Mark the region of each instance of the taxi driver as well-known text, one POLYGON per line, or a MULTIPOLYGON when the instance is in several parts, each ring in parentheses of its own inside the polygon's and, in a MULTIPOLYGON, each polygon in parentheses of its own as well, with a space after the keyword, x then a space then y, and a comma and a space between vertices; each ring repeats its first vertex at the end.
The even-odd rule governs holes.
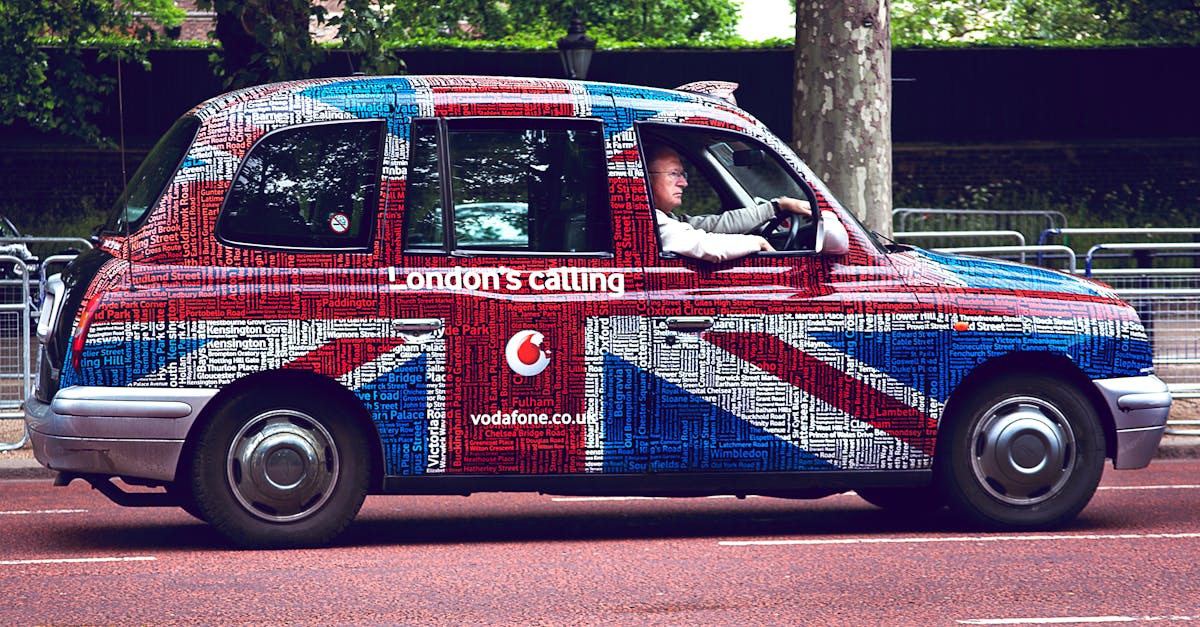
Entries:
POLYGON ((752 229, 777 216, 776 212, 812 216, 809 202, 788 197, 782 197, 756 205, 715 214, 685 217, 672 215, 672 211, 683 203, 683 192, 689 183, 679 153, 667 146, 657 144, 648 150, 648 170, 660 239, 664 251, 714 262, 736 259, 758 251, 775 251, 770 243, 761 236, 748 234, 752 229))

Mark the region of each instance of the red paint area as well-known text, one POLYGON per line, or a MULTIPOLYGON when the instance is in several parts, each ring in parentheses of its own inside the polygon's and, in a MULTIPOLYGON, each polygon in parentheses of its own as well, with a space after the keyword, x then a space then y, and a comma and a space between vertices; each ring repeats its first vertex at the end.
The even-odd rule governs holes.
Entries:
POLYGON ((797 349, 773 335, 762 333, 741 333, 709 332, 704 335, 704 339, 742 359, 747 361, 852 416, 888 433, 927 454, 932 456, 937 425, 933 418, 875 389, 840 370, 797 349))
POLYGON ((337 378, 360 366, 405 343, 404 338, 338 338, 287 364, 285 369, 304 370, 333 378, 337 378))
POLYGON ((517 349, 517 356, 520 362, 528 365, 532 365, 536 363, 540 357, 541 352, 539 347, 532 341, 534 334, 530 333, 524 340, 517 349))

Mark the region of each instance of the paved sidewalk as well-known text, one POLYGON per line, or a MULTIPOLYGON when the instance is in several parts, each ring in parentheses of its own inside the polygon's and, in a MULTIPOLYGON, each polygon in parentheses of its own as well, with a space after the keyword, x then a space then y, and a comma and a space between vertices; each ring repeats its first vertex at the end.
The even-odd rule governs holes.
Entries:
MULTIPOLYGON (((31 449, 24 448, 16 451, 0 452, 0 480, 13 479, 53 479, 55 472, 44 468, 34 460, 31 449)), ((1185 436, 1169 435, 1163 437, 1156 459, 1191 459, 1200 458, 1200 436, 1185 436)))

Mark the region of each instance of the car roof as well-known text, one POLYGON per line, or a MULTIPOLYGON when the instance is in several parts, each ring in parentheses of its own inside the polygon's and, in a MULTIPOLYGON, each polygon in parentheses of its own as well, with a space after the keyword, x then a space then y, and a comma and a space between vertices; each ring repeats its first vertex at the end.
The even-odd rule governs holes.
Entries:
MULTIPOLYGON (((198 105, 189 113, 203 119, 246 113, 259 119, 278 118, 283 111, 294 112, 287 123, 291 124, 349 117, 361 118, 408 114, 423 117, 453 115, 456 106, 476 108, 469 115, 487 115, 486 103, 517 103, 525 107, 491 111, 490 115, 548 115, 568 117, 605 117, 603 109, 634 111, 635 118, 647 119, 658 113, 686 108, 730 118, 731 125, 766 128, 752 116, 733 105, 727 95, 708 95, 703 88, 689 91, 601 82, 546 78, 454 75, 414 75, 410 76, 359 76, 300 80, 249 87, 223 94, 198 105)), ((684 88, 708 83, 692 83, 684 88)))

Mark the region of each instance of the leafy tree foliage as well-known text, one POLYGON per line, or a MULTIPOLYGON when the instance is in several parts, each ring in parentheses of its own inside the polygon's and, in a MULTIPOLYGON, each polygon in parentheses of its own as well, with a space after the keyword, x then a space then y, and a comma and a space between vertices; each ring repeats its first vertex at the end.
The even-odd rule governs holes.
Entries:
POLYGON ((1086 42, 1091 41, 1200 42, 1200 0, 894 0, 892 8, 893 41, 899 44, 917 44, 934 41, 1004 43, 1018 41, 1086 42))
POLYGON ((395 56, 383 47, 384 38, 392 31, 393 20, 371 0, 344 0, 341 13, 330 17, 323 6, 306 0, 200 0, 197 5, 212 9, 218 16, 213 34, 221 44, 221 50, 211 56, 214 69, 228 87, 239 87, 267 82, 310 77, 314 69, 330 52, 316 43, 310 33, 310 24, 336 26, 342 50, 359 56, 358 70, 376 73, 396 72, 402 65, 395 56))
POLYGON ((1109 38, 1143 41, 1183 41, 1200 42, 1200 0, 1093 0, 1098 15, 1107 25, 1105 36, 1109 38))
POLYGON ((565 0, 443 0, 432 6, 420 0, 403 0, 390 5, 391 19, 405 26, 394 34, 395 41, 433 39, 475 39, 494 40, 515 37, 553 39, 561 36, 576 10, 587 26, 589 36, 608 41, 645 41, 649 40, 700 41, 734 38, 740 3, 735 0, 594 0, 584 3, 565 0))
MULTIPOLYGON (((92 142, 104 141, 91 117, 102 108, 100 97, 114 89, 115 79, 110 76, 97 76, 86 71, 83 60, 84 48, 115 36, 141 43, 153 41, 157 35, 152 25, 178 25, 184 14, 169 0, 21 0, 14 2, 0 0, 0 124, 9 125, 19 120, 38 130, 62 133, 92 142), (45 38, 53 37, 54 47, 49 51, 42 47, 45 38)), ((144 48, 139 46, 100 47, 98 57, 145 62, 144 48)))

